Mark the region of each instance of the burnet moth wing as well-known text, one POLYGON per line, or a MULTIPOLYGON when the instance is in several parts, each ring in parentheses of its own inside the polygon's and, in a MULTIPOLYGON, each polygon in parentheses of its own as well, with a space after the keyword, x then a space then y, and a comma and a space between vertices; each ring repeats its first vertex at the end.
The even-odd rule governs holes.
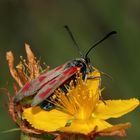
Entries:
POLYGON ((19 90, 14 99, 15 102, 19 102, 21 100, 25 97, 26 97, 36 94, 37 92, 38 91, 45 85, 50 81, 60 75, 61 75, 61 74, 64 70, 66 66, 66 64, 62 64, 64 65, 61 65, 57 67, 56 68, 42 74, 37 78, 29 82, 28 82, 19 90))
POLYGON ((54 91, 55 90, 59 87, 72 76, 78 71, 78 67, 69 67, 71 68, 66 68, 62 73, 53 79, 48 82, 41 88, 33 99, 32 104, 32 106, 35 106, 40 103, 44 100, 48 98, 54 91))

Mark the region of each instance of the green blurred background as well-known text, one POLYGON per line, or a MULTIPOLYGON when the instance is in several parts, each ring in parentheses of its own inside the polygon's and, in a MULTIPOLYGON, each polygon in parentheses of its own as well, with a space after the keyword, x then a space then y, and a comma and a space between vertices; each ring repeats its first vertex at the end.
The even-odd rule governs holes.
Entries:
MULTIPOLYGON (((140 96, 140 56, 140 0, 134 0, 133 1, 127 0, 79 0, 20 0, 0 0, 0 87, 8 87, 12 93, 12 85, 13 81, 10 75, 5 56, 6 51, 11 50, 14 52, 17 64, 20 55, 25 56, 24 45, 25 42, 29 43, 37 57, 44 61, 53 68, 71 59, 78 57, 78 54, 68 34, 63 27, 66 23, 70 27, 82 51, 85 53, 89 47, 106 34, 114 29, 119 33, 115 36, 113 36, 98 46, 95 50, 90 53, 90 57, 94 66, 113 77, 113 81, 103 76, 103 86, 107 88, 104 92, 104 98, 120 99, 126 99, 135 97, 139 98, 140 96)), ((1 131, 7 130, 16 127, 9 116, 5 107, 6 97, 2 92, 0 98, 0 140, 12 140, 19 139, 19 132, 15 132, 3 134, 1 131)), ((140 117, 139 108, 131 113, 121 118, 116 119, 114 123, 126 122, 130 121, 133 125, 131 129, 128 129, 128 136, 122 139, 127 140, 140 140, 140 117)), ((104 138, 97 138, 97 140, 116 140, 121 139, 118 137, 108 137, 104 138)))

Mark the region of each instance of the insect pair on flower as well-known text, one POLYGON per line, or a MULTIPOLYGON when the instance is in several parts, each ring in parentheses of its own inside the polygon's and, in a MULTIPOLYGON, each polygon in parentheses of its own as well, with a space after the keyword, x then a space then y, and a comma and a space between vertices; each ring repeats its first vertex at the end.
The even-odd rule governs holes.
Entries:
POLYGON ((67 30, 71 37, 81 56, 81 57, 67 62, 49 71, 43 73, 38 77, 31 81, 26 83, 18 92, 14 99, 15 102, 19 102, 20 101, 24 98, 26 97, 35 95, 33 98, 31 105, 32 106, 40 105, 43 109, 48 110, 52 109, 55 106, 48 101, 50 97, 52 97, 55 90, 59 88, 65 92, 66 94, 67 92, 67 88, 66 90, 65 85, 69 86, 71 80, 74 80, 78 71, 80 71, 81 74, 82 72, 82 76, 83 80, 90 79, 92 78, 93 79, 97 77, 89 77, 86 75, 94 70, 94 68, 90 62, 90 60, 88 56, 89 52, 100 43, 110 36, 117 33, 114 31, 113 31, 108 34, 102 39, 93 45, 87 52, 85 56, 81 53, 79 47, 76 42, 68 26, 65 26, 66 30, 67 30))

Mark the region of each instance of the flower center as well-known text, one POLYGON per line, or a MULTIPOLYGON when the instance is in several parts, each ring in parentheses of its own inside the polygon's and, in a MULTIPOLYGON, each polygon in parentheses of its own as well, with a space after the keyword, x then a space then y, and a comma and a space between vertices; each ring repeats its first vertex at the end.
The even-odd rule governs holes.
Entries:
POLYGON ((93 94, 92 90, 89 89, 87 83, 82 79, 82 75, 81 73, 77 73, 75 82, 73 79, 70 83, 69 87, 66 88, 68 92, 68 93, 63 92, 61 89, 56 90, 54 94, 54 98, 52 96, 51 102, 57 106, 59 110, 60 110, 69 114, 73 116, 74 119, 78 119, 83 120, 90 119, 88 118, 92 117, 92 113, 98 100, 99 95, 98 91, 98 89, 96 94, 93 94), (75 85, 74 83, 76 83, 76 87, 75 85), (55 100, 53 99, 55 98, 55 100))

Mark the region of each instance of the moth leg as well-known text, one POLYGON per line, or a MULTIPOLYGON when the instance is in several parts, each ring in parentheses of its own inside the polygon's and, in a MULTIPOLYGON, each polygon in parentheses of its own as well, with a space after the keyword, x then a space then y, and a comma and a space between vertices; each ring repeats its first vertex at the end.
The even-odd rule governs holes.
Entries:
POLYGON ((85 82, 87 79, 92 79, 90 80, 95 79, 99 79, 101 77, 99 76, 88 76, 86 73, 84 78, 85 82))
POLYGON ((113 81, 113 78, 111 77, 112 76, 106 73, 101 71, 101 74, 105 76, 113 81))

